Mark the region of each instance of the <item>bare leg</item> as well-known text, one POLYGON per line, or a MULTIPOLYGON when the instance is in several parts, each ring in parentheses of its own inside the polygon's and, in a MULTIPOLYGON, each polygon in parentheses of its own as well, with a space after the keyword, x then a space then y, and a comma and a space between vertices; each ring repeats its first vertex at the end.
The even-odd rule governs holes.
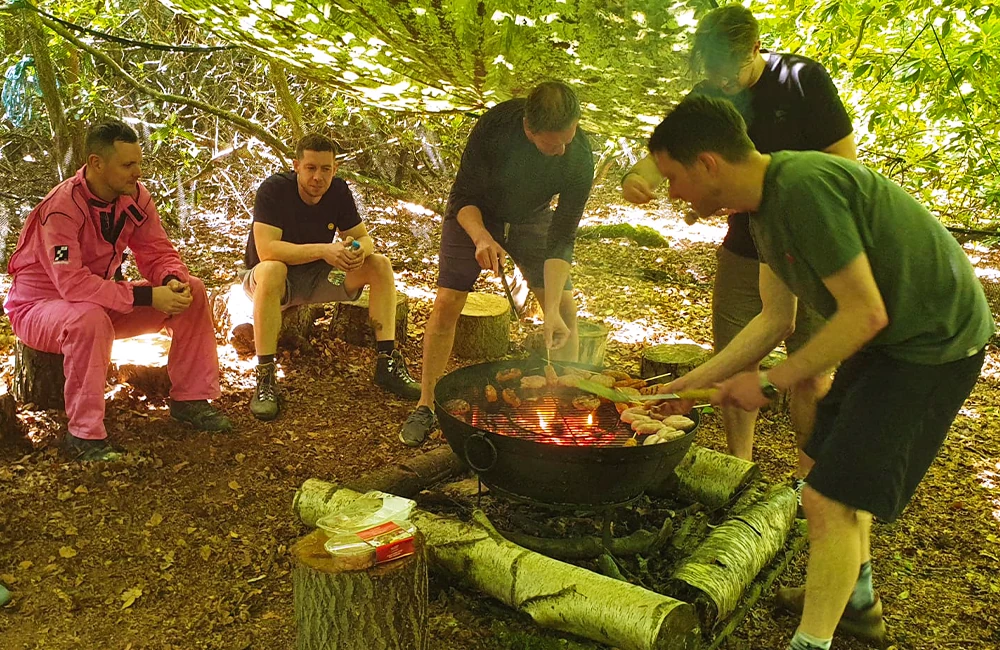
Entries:
MULTIPOLYGON (((759 410, 746 411, 737 407, 722 408, 722 423, 726 434, 728 451, 730 455, 746 460, 751 461, 753 448, 755 423, 758 416, 759 410)), ((759 367, 755 365, 744 370, 748 371, 757 371, 759 367)))
POLYGON ((382 254, 374 254, 367 257, 359 269, 346 273, 344 287, 350 294, 366 286, 370 286, 369 305, 369 317, 377 341, 387 341, 394 340, 395 332, 395 319, 396 295, 393 271, 390 260, 382 254))
POLYGON ((255 349, 258 356, 275 354, 282 320, 281 311, 281 301, 284 296, 287 273, 287 267, 284 263, 275 261, 262 261, 252 269, 256 286, 253 297, 253 310, 255 349))
POLYGON ((861 546, 866 543, 871 519, 863 516, 856 510, 826 497, 807 485, 803 492, 803 506, 807 515, 810 543, 810 556, 808 561, 804 610, 798 630, 817 638, 827 639, 832 637, 855 586, 862 560, 869 552, 861 546))
POLYGON ((815 423, 817 405, 830 389, 832 379, 829 373, 825 373, 798 383, 791 390, 789 407, 792 427, 796 435, 796 443, 798 451, 798 463, 795 474, 796 478, 805 478, 815 462, 802 451, 810 439, 815 423))
POLYGON ((439 287, 437 293, 431 315, 427 323, 424 334, 421 385, 421 396, 417 406, 432 408, 436 383, 446 367, 453 346, 457 321, 466 302, 469 293, 439 287))

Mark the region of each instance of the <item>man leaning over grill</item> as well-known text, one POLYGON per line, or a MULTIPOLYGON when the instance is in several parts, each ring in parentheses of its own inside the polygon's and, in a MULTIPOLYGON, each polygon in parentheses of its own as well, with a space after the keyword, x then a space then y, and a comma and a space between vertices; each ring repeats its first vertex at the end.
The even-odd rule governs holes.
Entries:
MULTIPOLYGON (((954 418, 975 384, 994 325, 980 282, 961 247, 932 214, 891 181, 857 163, 818 152, 776 152, 768 156, 755 151, 738 111, 726 100, 690 96, 679 104, 655 130, 648 146, 661 174, 669 181, 671 198, 687 201, 701 217, 725 208, 750 212, 750 227, 760 255, 760 292, 763 309, 724 350, 703 365, 658 391, 708 387, 721 381, 719 404, 752 411, 803 379, 839 365, 830 392, 819 402, 813 433, 804 451, 814 462, 801 496, 809 527, 810 551, 805 588, 779 590, 779 604, 803 615, 790 647, 794 650, 829 649, 835 629, 876 642, 885 642, 882 606, 872 584, 869 540, 872 514, 887 522, 899 517, 940 448, 954 418), (828 321, 805 346, 765 373, 742 371, 760 360, 792 329, 799 299, 817 309, 828 321)), ((690 402, 674 405, 679 410, 693 406, 690 402)))
POLYGON ((247 241, 243 287, 253 301, 253 335, 257 355, 256 386, 250 405, 252 415, 261 420, 273 420, 279 413, 275 360, 282 310, 298 305, 357 300, 365 286, 370 286, 370 319, 375 332, 377 355, 374 379, 376 384, 406 399, 417 399, 420 387, 408 374, 403 357, 394 342, 396 293, 391 262, 383 255, 374 253, 374 245, 359 214, 351 189, 344 180, 335 177, 337 166, 333 142, 319 133, 304 136, 297 145, 292 171, 272 175, 261 184, 256 195, 252 228, 247 241), (342 282, 334 283, 328 278, 334 268, 346 273, 342 282), (338 230, 343 241, 333 241, 338 230))
POLYGON ((436 424, 432 408, 435 384, 445 368, 453 346, 456 325, 468 295, 483 268, 501 274, 508 253, 521 270, 543 310, 545 342, 555 358, 574 361, 578 353, 576 310, 570 275, 576 231, 592 186, 594 168, 590 145, 585 133, 577 128, 581 111, 574 91, 562 82, 543 82, 527 98, 511 99, 490 109, 479 120, 470 134, 446 207, 439 258, 438 290, 424 337, 421 396, 417 407, 400 430, 400 440, 411 447, 421 445, 436 424), (548 207, 555 194, 560 195, 554 212, 548 207))

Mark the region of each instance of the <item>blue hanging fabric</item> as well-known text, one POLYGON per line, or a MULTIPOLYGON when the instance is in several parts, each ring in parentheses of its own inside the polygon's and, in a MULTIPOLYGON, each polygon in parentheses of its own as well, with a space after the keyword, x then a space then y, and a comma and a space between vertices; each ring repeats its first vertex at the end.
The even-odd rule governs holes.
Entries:
POLYGON ((35 71, 33 57, 27 56, 7 69, 4 75, 4 82, 0 97, 6 116, 15 127, 23 127, 31 121, 32 114, 33 98, 41 96, 41 91, 35 71))

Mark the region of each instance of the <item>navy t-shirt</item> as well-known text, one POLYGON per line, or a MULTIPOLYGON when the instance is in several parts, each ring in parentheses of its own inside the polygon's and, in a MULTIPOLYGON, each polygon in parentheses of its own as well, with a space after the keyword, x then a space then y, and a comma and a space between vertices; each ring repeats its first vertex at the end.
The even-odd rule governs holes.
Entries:
MULTIPOLYGON (((785 150, 823 150, 852 133, 853 126, 833 83, 824 67, 816 61, 797 55, 766 52, 765 66, 760 78, 754 85, 731 97, 706 82, 699 83, 691 92, 726 99, 732 102, 747 124, 749 136, 758 151, 765 154, 785 150)), ((750 233, 748 213, 740 213, 729 216, 729 230, 722 245, 738 255, 756 259, 758 255, 750 233)))
MULTIPOLYGON (((257 191, 254 207, 253 223, 262 223, 282 229, 281 241, 302 244, 329 243, 333 241, 337 231, 346 231, 362 223, 351 189, 344 180, 334 177, 330 187, 317 204, 308 206, 301 198, 298 191, 297 174, 293 171, 272 175, 263 182, 257 191)), ((248 269, 260 262, 251 225, 244 261, 248 269)))

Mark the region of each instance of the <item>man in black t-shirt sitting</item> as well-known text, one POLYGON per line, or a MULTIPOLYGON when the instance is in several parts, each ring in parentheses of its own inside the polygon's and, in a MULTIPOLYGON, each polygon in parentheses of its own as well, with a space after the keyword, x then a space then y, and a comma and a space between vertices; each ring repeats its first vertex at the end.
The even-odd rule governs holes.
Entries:
MULTIPOLYGON (((706 77, 691 92, 730 100, 744 118, 750 139, 761 154, 787 150, 818 150, 853 160, 856 156, 852 123, 825 68, 817 62, 802 56, 764 51, 759 40, 759 26, 751 11, 737 3, 712 10, 700 21, 694 37, 691 54, 692 68, 704 71, 706 77)), ((717 254, 718 264, 712 299, 714 345, 716 353, 724 349, 761 309, 758 255, 750 231, 748 213, 730 214, 728 232, 717 254)), ((790 417, 800 451, 804 447, 813 426, 817 402, 829 389, 829 373, 800 382, 791 388, 790 417)), ((722 417, 730 454, 751 460, 757 412, 724 407, 722 417)), ((662 178, 649 155, 636 164, 622 180, 623 198, 638 204, 649 202, 662 178)), ((799 350, 822 325, 824 320, 812 309, 800 304, 794 332, 785 341, 789 354, 799 350)), ((795 485, 800 494, 812 460, 800 452, 795 485)))
POLYGON ((435 425, 433 407, 435 383, 444 370, 454 342, 456 324, 468 295, 483 269, 502 274, 507 253, 521 270, 543 309, 545 342, 554 359, 577 360, 576 306, 569 278, 577 228, 592 185, 594 169, 590 145, 585 133, 577 128, 581 109, 573 89, 560 82, 545 82, 536 87, 527 98, 510 99, 490 109, 480 118, 470 134, 446 208, 440 244, 438 290, 424 336, 422 388, 418 407, 409 417, 400 432, 400 440, 411 447, 421 445, 435 425), (560 196, 554 212, 548 207, 556 193, 560 196))
POLYGON ((366 285, 370 287, 370 314, 378 351, 374 383, 406 399, 418 399, 420 387, 408 374, 403 357, 394 342, 396 295, 392 265, 384 255, 374 253, 374 244, 361 219, 351 190, 345 181, 335 177, 337 166, 332 141, 320 135, 311 133, 298 143, 292 172, 275 174, 266 179, 257 191, 252 228, 248 240, 245 257, 244 290, 253 300, 254 338, 258 361, 256 372, 257 386, 250 404, 253 415, 262 420, 273 420, 278 414, 275 356, 283 309, 297 305, 356 300, 366 285), (346 273, 342 283, 331 283, 328 277, 334 268, 346 273), (343 240, 333 241, 338 230, 343 240))

